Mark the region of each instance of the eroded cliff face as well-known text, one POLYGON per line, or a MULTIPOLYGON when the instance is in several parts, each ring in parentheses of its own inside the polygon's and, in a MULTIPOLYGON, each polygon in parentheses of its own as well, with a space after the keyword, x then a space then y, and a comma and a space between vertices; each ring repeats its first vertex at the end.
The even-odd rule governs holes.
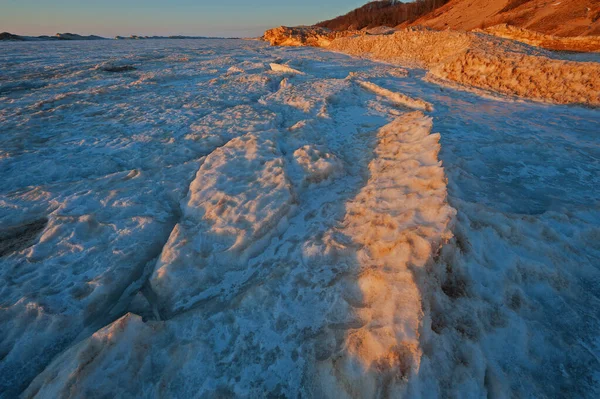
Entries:
MULTIPOLYGON (((600 106, 600 63, 556 60, 549 52, 514 41, 479 32, 437 31, 419 28, 407 28, 388 35, 357 35, 347 31, 345 36, 336 37, 330 32, 326 39, 318 33, 322 28, 312 28, 277 29, 268 31, 264 38, 271 37, 271 44, 285 43, 285 45, 313 45, 352 55, 414 67, 429 69, 428 80, 460 87, 469 90, 480 90, 539 101, 563 104, 581 104, 591 106, 600 106)), ((592 42, 590 38, 581 38, 580 43, 592 42)))

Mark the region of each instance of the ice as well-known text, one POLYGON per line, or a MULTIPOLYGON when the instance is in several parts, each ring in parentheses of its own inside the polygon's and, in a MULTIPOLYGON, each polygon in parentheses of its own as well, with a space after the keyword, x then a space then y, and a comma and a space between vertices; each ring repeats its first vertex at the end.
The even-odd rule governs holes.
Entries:
POLYGON ((326 264, 356 264, 348 276, 343 277, 344 287, 342 295, 345 302, 340 311, 340 318, 352 317, 352 321, 344 339, 343 349, 331 360, 319 365, 322 388, 329 396, 374 397, 383 389, 393 397, 407 392, 405 380, 418 373, 421 354, 419 339, 423 312, 418 280, 426 279, 425 266, 431 265, 441 245, 453 235, 448 228, 456 211, 447 204, 445 177, 437 156, 439 149, 439 134, 429 134, 432 126, 431 120, 418 111, 398 118, 380 130, 374 158, 369 165, 370 179, 353 200, 347 203, 345 216, 339 229, 326 236, 323 248, 317 249, 318 243, 311 243, 309 258, 324 259, 326 264))
POLYGON ((381 87, 371 82, 358 80, 357 83, 362 87, 375 93, 376 94, 388 99, 393 102, 400 105, 419 110, 429 111, 433 111, 433 106, 429 103, 420 99, 414 99, 407 96, 401 93, 394 92, 387 89, 381 87))
POLYGON ((599 110, 534 103, 456 90, 425 79, 425 72, 309 48, 272 48, 261 42, 232 40, 145 41, 0 44, 0 155, 0 397, 473 397, 599 397, 600 276, 600 153, 598 149, 599 110), (273 71, 270 64, 285 65, 304 74, 273 71), (104 71, 106 66, 134 66, 136 70, 104 71))
MULTIPOLYGON (((56 386, 75 386, 73 394, 86 394, 86 385, 78 382, 88 371, 108 367, 121 377, 135 373, 146 381, 141 390, 154 394, 166 385, 168 394, 185 397, 198 388, 188 383, 176 383, 170 380, 172 373, 194 373, 196 383, 205 386, 206 394, 258 395, 274 390, 283 378, 289 379, 287 388, 280 388, 287 396, 302 389, 303 369, 317 367, 320 376, 314 381, 324 392, 331 388, 327 378, 336 379, 341 393, 345 390, 344 375, 355 361, 366 370, 364 377, 356 376, 351 389, 369 395, 376 391, 379 372, 391 373, 400 364, 407 376, 418 367, 419 348, 418 329, 422 315, 420 297, 411 269, 425 267, 448 234, 446 227, 454 212, 447 204, 443 171, 437 159, 439 135, 430 135, 431 119, 414 112, 398 119, 380 129, 368 182, 346 206, 346 214, 338 226, 315 221, 314 208, 327 209, 317 205, 300 201, 301 215, 291 218, 287 231, 251 259, 244 253, 246 244, 256 244, 261 239, 243 240, 250 235, 251 223, 243 223, 243 231, 227 216, 242 213, 235 205, 241 198, 230 198, 226 204, 221 194, 206 196, 203 192, 216 190, 210 183, 215 181, 241 195, 252 197, 255 193, 275 206, 255 208, 251 198, 239 203, 264 212, 274 208, 287 216, 289 212, 289 193, 282 173, 271 169, 265 155, 279 169, 281 165, 272 145, 273 133, 266 131, 261 138, 250 134, 233 140, 207 157, 190 189, 182 223, 194 226, 194 231, 181 225, 175 228, 150 281, 158 301, 170 304, 188 304, 185 314, 175 305, 160 314, 170 320, 145 324, 129 314, 70 350, 76 354, 59 357, 48 370, 39 376, 29 389, 44 396, 56 394, 56 386), (189 342, 186 352, 198 353, 215 350, 211 358, 218 354, 230 360, 228 364, 211 366, 205 357, 180 358, 182 333, 189 342), (224 247, 205 261, 199 247, 220 244, 224 247), (242 373, 240 383, 232 386, 225 383, 229 371, 235 369, 242 373), (115 360, 121 348, 128 348, 126 359, 142 359, 136 362, 115 360), (195 203, 200 198, 213 198, 222 208, 217 210, 212 203, 195 203), (402 223, 395 223, 388 214, 405 214, 402 223), (431 192, 418 193, 423 185, 436 186, 431 192), (106 341, 118 333, 123 335, 114 344, 106 341), (242 190, 235 190, 237 180, 245 184, 242 190), (153 370, 146 364, 151 362, 162 365, 153 370), (328 296, 328 301, 319 302, 315 296, 328 296), (265 366, 273 376, 263 376, 265 366), (375 210, 362 212, 366 204, 375 210), (218 178, 224 174, 232 176, 229 180, 218 178), (202 306, 193 306, 195 301, 202 300, 202 306), (311 365, 315 358, 319 359, 320 365, 311 365), (221 231, 219 243, 213 237, 221 231)), ((272 226, 277 222, 263 216, 256 220, 272 226)))
POLYGON ((175 228, 160 257, 150 283, 159 300, 165 303, 165 312, 171 314, 194 305, 198 301, 208 299, 220 293, 216 288, 228 284, 227 279, 239 283, 233 275, 235 271, 246 272, 248 260, 264 249, 271 235, 285 230, 287 218, 293 210, 295 200, 285 173, 284 161, 276 145, 277 132, 266 131, 259 134, 248 134, 232 140, 206 157, 190 186, 187 202, 182 208, 182 220, 175 228))
MULTIPOLYGON (((0 312, 3 359, 0 368, 2 372, 1 389, 8 395, 15 390, 24 388, 23 382, 31 378, 55 355, 65 348, 80 334, 88 334, 123 312, 132 297, 149 276, 148 262, 158 255, 175 222, 173 212, 174 200, 168 196, 163 183, 149 178, 147 173, 134 170, 68 184, 58 183, 8 196, 12 203, 47 202, 44 208, 40 203, 28 217, 39 221, 28 244, 14 248, 2 258, 0 289, 3 305, 0 312), (45 191, 41 196, 37 190, 45 191)), ((23 216, 16 207, 2 209, 2 226, 13 225, 10 219, 21 222, 23 216)))
POLYGON ((296 175, 296 187, 303 188, 309 185, 328 183, 343 174, 344 168, 342 161, 334 155, 313 145, 305 145, 294 151, 291 169, 295 167, 296 175))
POLYGON ((292 74, 300 74, 300 75, 304 74, 304 73, 288 66, 275 63, 271 63, 270 66, 273 71, 278 72, 292 74))

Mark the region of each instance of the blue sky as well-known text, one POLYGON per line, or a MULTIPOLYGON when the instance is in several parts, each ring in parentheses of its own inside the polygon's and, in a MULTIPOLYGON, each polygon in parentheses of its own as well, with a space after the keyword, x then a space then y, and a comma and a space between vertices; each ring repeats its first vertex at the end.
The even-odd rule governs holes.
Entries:
POLYGON ((108 36, 137 34, 142 35, 167 35, 171 34, 225 36, 257 36, 262 34, 265 29, 280 25, 295 25, 312 23, 342 14, 367 2, 367 0, 301 0, 297 1, 275 0, 216 0, 211 1, 205 0, 0 0, 0 30, 23 35, 37 35, 67 32, 108 36))

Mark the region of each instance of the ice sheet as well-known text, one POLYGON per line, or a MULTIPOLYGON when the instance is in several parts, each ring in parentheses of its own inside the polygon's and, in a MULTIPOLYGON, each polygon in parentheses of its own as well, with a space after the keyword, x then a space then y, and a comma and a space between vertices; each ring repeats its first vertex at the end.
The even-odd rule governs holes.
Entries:
POLYGON ((426 82, 423 70, 408 70, 311 48, 272 48, 261 42, 226 40, 183 40, 175 41, 0 44, 0 158, 0 397, 132 397, 345 397, 479 397, 483 396, 592 397, 599 396, 600 192, 599 110, 496 100, 426 82), (408 111, 381 94, 393 93, 434 107, 427 115, 408 111), (285 65, 304 74, 274 72, 270 64, 285 65), (120 72, 107 72, 101 65, 132 65, 120 72), (367 81, 376 93, 363 89, 358 81, 367 81))

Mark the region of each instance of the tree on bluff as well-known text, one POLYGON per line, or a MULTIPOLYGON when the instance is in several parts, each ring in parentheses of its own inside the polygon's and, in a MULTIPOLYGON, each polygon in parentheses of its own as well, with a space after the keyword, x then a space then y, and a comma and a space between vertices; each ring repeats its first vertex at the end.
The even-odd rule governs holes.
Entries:
POLYGON ((418 0, 414 2, 407 3, 397 0, 383 0, 379 1, 373 1, 342 16, 315 24, 318 26, 336 30, 356 29, 369 28, 380 26, 388 26, 393 27, 404 22, 412 22, 422 16, 446 4, 450 0, 418 0))

